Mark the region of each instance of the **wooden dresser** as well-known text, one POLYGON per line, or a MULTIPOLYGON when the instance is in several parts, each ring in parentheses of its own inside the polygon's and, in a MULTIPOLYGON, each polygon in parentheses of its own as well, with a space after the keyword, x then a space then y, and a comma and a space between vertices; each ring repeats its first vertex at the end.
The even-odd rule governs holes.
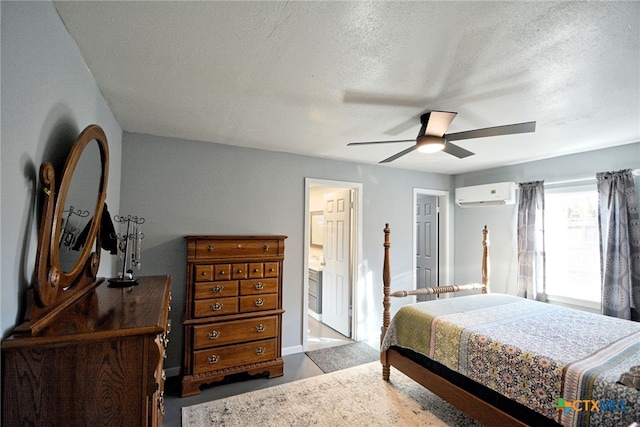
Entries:
POLYGON ((168 317, 170 298, 170 276, 139 277, 137 286, 122 288, 110 288, 105 280, 57 314, 53 322, 36 335, 12 335, 2 342, 2 424, 7 427, 31 425, 36 426, 161 426, 164 412, 164 354, 169 330, 168 317))
POLYGON ((281 355, 282 289, 282 274, 285 236, 270 235, 266 236, 186 236, 187 246, 187 279, 184 321, 184 340, 182 396, 188 396, 200 393, 200 386, 220 381, 232 374, 246 373, 250 375, 266 374, 269 378, 283 375, 283 361, 281 355))

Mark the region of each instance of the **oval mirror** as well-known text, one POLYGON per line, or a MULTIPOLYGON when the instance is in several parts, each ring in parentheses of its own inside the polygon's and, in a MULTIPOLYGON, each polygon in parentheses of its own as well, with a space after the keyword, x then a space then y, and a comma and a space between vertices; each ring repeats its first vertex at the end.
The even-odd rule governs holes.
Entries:
POLYGON ((91 242, 87 240, 95 212, 101 178, 101 159, 98 142, 92 139, 83 151, 73 173, 64 202, 59 207, 63 209, 59 214, 60 221, 57 225, 56 236, 53 241, 58 243, 61 272, 68 274, 81 266, 79 262, 84 251, 91 250, 91 242))
POLYGON ((43 307, 50 306, 69 297, 95 280, 99 264, 100 252, 99 232, 105 199, 108 173, 108 149, 106 137, 102 129, 96 125, 89 125, 80 135, 71 149, 62 172, 58 193, 56 198, 53 168, 50 164, 43 164, 41 171, 46 196, 41 224, 38 260, 38 282, 35 287, 38 302, 43 307))

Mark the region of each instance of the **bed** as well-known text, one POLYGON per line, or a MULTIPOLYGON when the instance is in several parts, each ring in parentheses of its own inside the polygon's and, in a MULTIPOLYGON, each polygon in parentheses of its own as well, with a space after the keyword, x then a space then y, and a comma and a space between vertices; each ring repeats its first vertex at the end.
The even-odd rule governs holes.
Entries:
POLYGON ((385 226, 383 278, 384 293, 381 356, 383 379, 389 381, 392 366, 410 377, 481 423, 494 426, 500 425, 629 426, 640 419, 640 323, 628 321, 507 295, 490 293, 488 228, 483 228, 481 282, 405 291, 391 292, 390 253, 390 228, 385 226), (474 294, 404 305, 390 318, 391 298, 459 292, 477 290, 474 294))

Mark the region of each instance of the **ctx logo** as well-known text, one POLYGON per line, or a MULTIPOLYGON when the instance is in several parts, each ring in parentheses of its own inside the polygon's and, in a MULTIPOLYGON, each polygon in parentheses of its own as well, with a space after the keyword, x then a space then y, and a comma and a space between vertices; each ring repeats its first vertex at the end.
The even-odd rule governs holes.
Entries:
POLYGON ((559 398, 557 405, 553 406, 559 411, 564 411, 564 414, 568 414, 569 410, 573 410, 578 412, 583 411, 617 411, 621 412, 626 410, 626 400, 623 399, 619 400, 582 400, 566 401, 562 398, 559 398))

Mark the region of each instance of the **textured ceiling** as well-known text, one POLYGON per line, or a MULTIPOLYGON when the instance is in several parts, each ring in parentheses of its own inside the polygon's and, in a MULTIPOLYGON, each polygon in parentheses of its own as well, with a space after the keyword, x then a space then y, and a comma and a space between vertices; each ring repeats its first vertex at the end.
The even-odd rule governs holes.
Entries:
POLYGON ((375 163, 412 145, 408 143, 347 148, 348 142, 415 138, 419 129, 419 115, 428 109, 459 112, 448 133, 531 120, 537 121, 536 133, 456 141, 458 145, 477 154, 461 160, 443 153, 428 155, 414 151, 387 166, 452 174, 640 141, 640 2, 237 2, 63 1, 54 3, 121 126, 127 131, 368 163, 375 163))

